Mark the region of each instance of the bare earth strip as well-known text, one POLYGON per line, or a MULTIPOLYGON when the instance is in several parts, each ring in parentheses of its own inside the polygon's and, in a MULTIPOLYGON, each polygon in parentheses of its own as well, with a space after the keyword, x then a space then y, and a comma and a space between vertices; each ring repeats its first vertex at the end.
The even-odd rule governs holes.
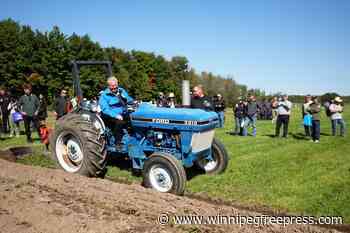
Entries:
POLYGON ((309 232, 336 232, 338 231, 307 225, 290 225, 286 227, 278 225, 257 226, 251 225, 177 225, 171 224, 162 226, 157 223, 157 219, 160 214, 166 212, 172 215, 187 215, 191 214, 200 215, 248 215, 252 216, 260 214, 236 209, 230 206, 209 203, 185 197, 181 197, 168 194, 161 194, 137 185, 131 185, 115 183, 107 180, 87 178, 76 175, 68 174, 62 171, 22 165, 5 161, 0 159, 0 232, 27 232, 41 232, 45 233, 54 232, 60 233, 67 232, 172 232, 309 232))

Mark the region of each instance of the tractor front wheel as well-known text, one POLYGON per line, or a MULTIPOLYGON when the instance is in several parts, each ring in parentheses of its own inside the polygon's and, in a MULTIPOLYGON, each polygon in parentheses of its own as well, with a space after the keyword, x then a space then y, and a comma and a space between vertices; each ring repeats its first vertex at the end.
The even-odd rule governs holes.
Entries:
POLYGON ((143 183, 145 187, 152 188, 160 192, 168 193, 172 193, 178 195, 183 195, 185 189, 186 179, 186 175, 185 171, 181 162, 171 155, 164 153, 159 154, 154 154, 149 157, 145 162, 143 170, 143 183))

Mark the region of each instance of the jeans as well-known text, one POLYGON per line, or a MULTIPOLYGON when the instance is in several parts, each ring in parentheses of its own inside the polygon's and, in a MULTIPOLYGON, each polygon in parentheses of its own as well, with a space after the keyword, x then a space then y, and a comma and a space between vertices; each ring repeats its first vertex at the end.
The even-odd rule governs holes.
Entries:
POLYGON ((14 122, 11 118, 10 123, 10 134, 14 136, 14 135, 19 136, 20 134, 20 122, 14 122))
POLYGON ((236 135, 241 135, 242 133, 242 128, 241 126, 244 119, 243 117, 235 117, 235 129, 234 131, 236 135))
POLYGON ((256 134, 256 127, 257 115, 256 115, 249 117, 250 116, 245 117, 244 121, 243 136, 247 136, 248 134, 248 127, 252 126, 253 130, 253 135, 255 138, 256 134))
POLYGON ((340 125, 340 135, 343 136, 345 135, 346 125, 344 120, 342 119, 334 119, 336 120, 332 120, 332 135, 334 136, 336 135, 337 125, 340 125))
POLYGON ((224 119, 225 121, 224 117, 224 113, 222 110, 221 112, 217 112, 217 113, 219 117, 219 126, 221 129, 224 125, 224 119))
POLYGON ((30 141, 32 140, 31 135, 31 124, 33 121, 34 126, 36 129, 38 133, 38 134, 40 138, 40 132, 38 119, 37 121, 36 117, 30 116, 24 115, 26 116, 23 116, 24 123, 26 136, 27 136, 27 140, 30 141))
POLYGON ((289 115, 278 115, 277 119, 276 128, 275 136, 278 137, 280 136, 280 129, 283 124, 283 137, 287 137, 288 133, 289 117, 289 115))
POLYGON ((7 112, 3 112, 2 115, 2 132, 4 133, 8 133, 9 131, 9 114, 11 113, 7 112))
POLYGON ((313 120, 312 123, 312 137, 313 141, 320 140, 320 121, 318 120, 313 120))
POLYGON ((312 126, 304 125, 305 134, 307 137, 311 136, 312 128, 312 126))

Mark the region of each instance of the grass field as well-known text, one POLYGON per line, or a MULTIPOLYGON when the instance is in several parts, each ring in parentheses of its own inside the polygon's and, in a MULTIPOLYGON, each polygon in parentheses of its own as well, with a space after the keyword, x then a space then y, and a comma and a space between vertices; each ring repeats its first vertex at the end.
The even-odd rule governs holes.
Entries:
MULTIPOLYGON (((187 184, 187 191, 193 193, 199 193, 248 206, 267 206, 272 209, 284 211, 296 215, 343 216, 346 223, 350 223, 350 137, 331 137, 330 120, 323 114, 321 124, 321 143, 316 144, 303 137, 303 130, 300 117, 300 108, 295 108, 290 123, 290 133, 288 139, 272 138, 274 131, 274 125, 269 121, 259 121, 257 125, 257 137, 246 137, 234 136, 227 134, 233 127, 233 118, 231 110, 227 111, 225 128, 217 130, 216 135, 225 145, 230 155, 230 163, 225 173, 217 176, 197 175, 190 179, 187 184)), ((27 164, 52 167, 53 163, 39 153, 44 148, 39 144, 32 144, 37 155, 27 157, 19 162, 27 164)), ((141 177, 134 176, 126 169, 113 166, 109 166, 108 176, 112 178, 121 178, 128 181, 140 181, 141 177)), ((0 149, 25 144, 25 139, 23 135, 18 139, 7 139, 0 142, 0 149)), ((346 121, 350 123, 350 109, 344 113, 346 121)))

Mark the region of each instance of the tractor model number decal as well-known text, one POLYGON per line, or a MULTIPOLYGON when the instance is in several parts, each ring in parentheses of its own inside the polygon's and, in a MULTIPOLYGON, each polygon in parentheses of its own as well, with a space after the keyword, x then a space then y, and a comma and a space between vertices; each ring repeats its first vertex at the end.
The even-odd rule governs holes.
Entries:
POLYGON ((152 122, 157 123, 164 124, 168 124, 171 122, 167 119, 152 119, 152 122))
POLYGON ((197 125, 197 121, 189 121, 185 120, 184 123, 187 125, 197 125))

